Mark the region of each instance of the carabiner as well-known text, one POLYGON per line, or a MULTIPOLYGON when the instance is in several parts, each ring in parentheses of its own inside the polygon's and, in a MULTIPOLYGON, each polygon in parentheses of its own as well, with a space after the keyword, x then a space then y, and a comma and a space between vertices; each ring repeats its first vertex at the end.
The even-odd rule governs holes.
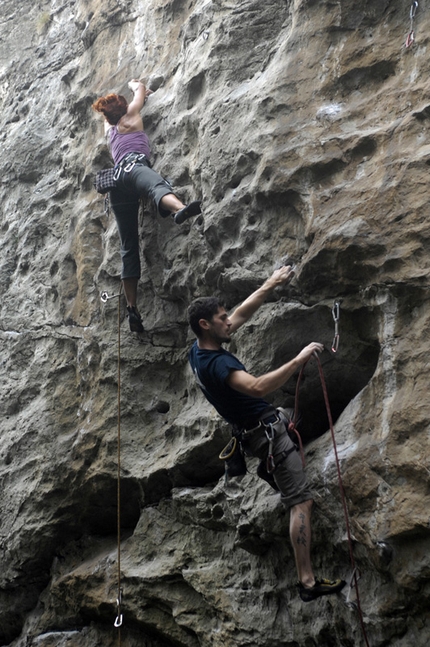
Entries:
POLYGON ((123 620, 123 614, 121 613, 122 595, 122 588, 120 588, 119 593, 117 600, 117 616, 114 622, 114 626, 118 628, 122 626, 123 620))
POLYGON ((266 462, 266 468, 268 473, 270 474, 274 472, 276 468, 276 466, 273 454, 273 442, 275 438, 275 431, 271 422, 265 429, 265 433, 267 438, 269 442, 268 454, 266 462), (270 430, 270 435, 269 432, 269 428, 270 430))
POLYGON ((411 6, 410 11, 410 19, 412 20, 415 18, 418 7, 418 2, 419 1, 415 0, 414 1, 411 6))
POLYGON ((415 39, 414 30, 412 30, 408 35, 406 40, 405 45, 407 48, 411 46, 414 43, 415 39))

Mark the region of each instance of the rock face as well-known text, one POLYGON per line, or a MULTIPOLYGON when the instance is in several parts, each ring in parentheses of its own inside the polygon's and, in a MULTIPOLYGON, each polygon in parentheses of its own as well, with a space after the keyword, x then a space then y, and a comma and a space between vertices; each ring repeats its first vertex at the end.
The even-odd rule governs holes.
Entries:
MULTIPOLYGON (((221 294, 229 308, 238 304, 270 274, 276 262, 288 255, 299 264, 295 281, 272 297, 236 336, 232 349, 258 375, 286 361, 313 339, 330 349, 334 331, 332 303, 340 300, 340 343, 338 352, 324 351, 322 359, 332 411, 360 581, 361 608, 370 646, 427 646, 430 634, 429 389, 428 381, 429 271, 428 177, 430 160, 429 12, 424 2, 414 19, 415 41, 411 48, 403 46, 410 27, 409 5, 398 0, 324 1, 119 0, 3 1, 0 23, 1 185, 1 345, 0 645, 12 647, 111 647, 120 641, 127 647, 351 647, 365 644, 351 592, 304 605, 297 596, 287 514, 275 493, 255 476, 255 460, 248 460, 249 474, 225 484, 218 455, 230 432, 195 386, 185 358, 192 339, 186 324, 186 305, 197 295, 221 294), (141 218, 142 277, 138 293, 145 331, 140 337, 129 333, 123 300, 100 301, 100 292, 119 293, 120 255, 115 222, 92 187, 93 172, 110 164, 100 119, 90 108, 95 98, 111 90, 130 96, 127 80, 142 77, 155 90, 142 111, 153 148, 153 162, 184 200, 202 199, 204 215, 179 227, 158 217, 148 203, 141 218), (117 493, 118 382, 121 396, 121 573, 123 626, 113 627, 118 612, 117 493), (118 376, 118 327, 122 336, 118 376)), ((351 569, 334 454, 316 364, 308 364, 300 391, 308 474, 315 492, 313 562, 318 575, 351 577, 351 569)), ((270 400, 291 407, 297 381, 293 379, 270 400)))

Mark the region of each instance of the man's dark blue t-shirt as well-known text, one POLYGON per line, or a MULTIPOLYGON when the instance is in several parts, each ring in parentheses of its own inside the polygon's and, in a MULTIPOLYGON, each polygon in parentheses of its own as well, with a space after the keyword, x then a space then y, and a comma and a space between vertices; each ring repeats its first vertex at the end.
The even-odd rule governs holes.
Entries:
POLYGON ((243 364, 231 353, 222 348, 218 350, 212 350, 200 349, 196 340, 189 353, 189 361, 198 384, 208 400, 225 420, 232 424, 242 425, 246 421, 258 418, 268 405, 265 400, 243 394, 233 389, 226 384, 226 379, 232 370, 246 370, 243 364))

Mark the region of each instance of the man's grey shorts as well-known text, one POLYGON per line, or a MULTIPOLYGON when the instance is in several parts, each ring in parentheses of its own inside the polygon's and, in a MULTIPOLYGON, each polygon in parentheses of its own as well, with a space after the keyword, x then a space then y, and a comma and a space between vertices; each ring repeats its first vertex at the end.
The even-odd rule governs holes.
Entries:
MULTIPOLYGON (((280 421, 272 425, 275 432, 275 439, 273 445, 273 454, 276 465, 280 459, 283 452, 289 452, 285 459, 278 465, 272 475, 281 493, 281 500, 284 505, 289 508, 305 501, 313 499, 303 467, 301 457, 289 435, 284 422, 280 421)), ((269 442, 264 430, 258 431, 243 442, 243 446, 246 453, 264 460, 268 457, 269 442)))

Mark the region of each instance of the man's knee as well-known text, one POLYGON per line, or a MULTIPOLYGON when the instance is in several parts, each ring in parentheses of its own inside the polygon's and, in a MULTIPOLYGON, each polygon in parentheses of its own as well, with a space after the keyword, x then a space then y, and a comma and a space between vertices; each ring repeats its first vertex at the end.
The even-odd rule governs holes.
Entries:
POLYGON ((308 499, 295 505, 291 507, 291 513, 301 512, 305 512, 309 514, 310 514, 313 504, 313 499, 308 499))

